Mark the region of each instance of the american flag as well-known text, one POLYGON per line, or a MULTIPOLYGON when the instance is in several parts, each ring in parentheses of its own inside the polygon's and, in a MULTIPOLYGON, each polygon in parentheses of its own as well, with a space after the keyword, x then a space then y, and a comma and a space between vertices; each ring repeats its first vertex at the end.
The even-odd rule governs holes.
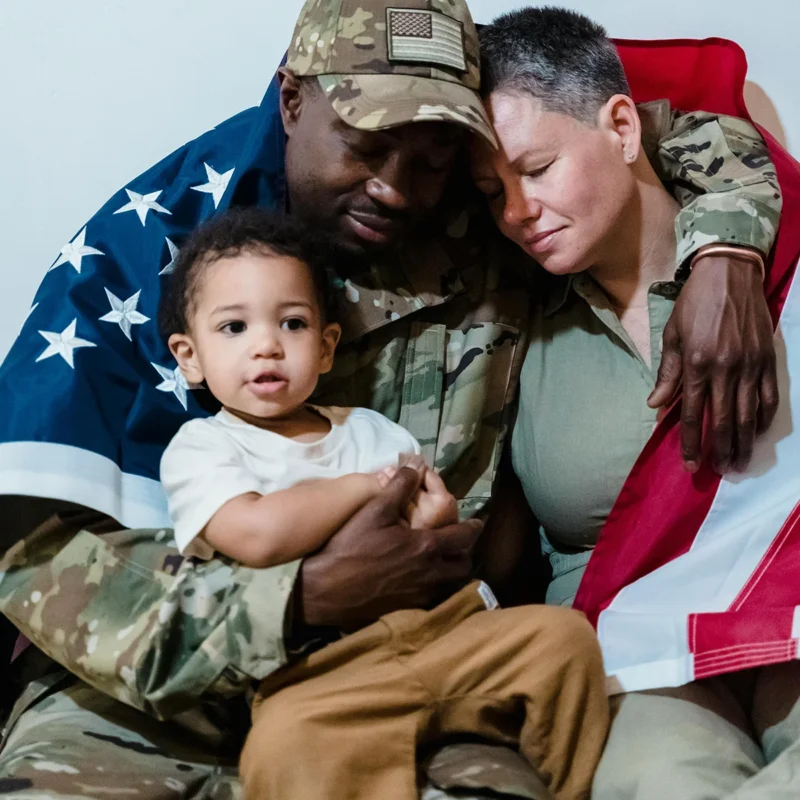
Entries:
POLYGON ((127 527, 160 527, 169 525, 166 502, 157 476, 162 450, 180 425, 191 417, 204 414, 158 332, 156 321, 160 292, 171 271, 183 239, 197 224, 232 204, 284 207, 284 135, 278 111, 278 85, 274 79, 260 107, 242 112, 179 149, 122 188, 64 246, 44 276, 25 323, 0 370, 0 494, 46 497, 70 501, 105 512, 127 527))
MULTIPOLYGON (((770 430, 757 440, 753 459, 746 473, 719 478, 706 466, 695 477, 682 469, 678 428, 679 411, 676 407, 657 428, 626 481, 588 565, 575 603, 597 626, 612 691, 630 691, 680 685, 697 679, 800 658, 800 343, 800 280, 794 280, 800 252, 800 165, 763 129, 784 197, 783 218, 764 289, 776 328, 775 338, 781 396, 779 412, 770 430)), ((733 43, 718 39, 699 42, 618 42, 636 100, 645 101, 668 97, 675 108, 696 109, 749 118, 742 93, 746 71, 745 54, 733 43)))

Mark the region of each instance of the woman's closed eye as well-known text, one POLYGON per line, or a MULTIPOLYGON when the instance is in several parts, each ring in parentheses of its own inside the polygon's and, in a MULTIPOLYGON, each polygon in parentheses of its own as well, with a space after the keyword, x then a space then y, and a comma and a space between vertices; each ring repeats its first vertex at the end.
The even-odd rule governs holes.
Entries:
POLYGON ((523 173, 524 177, 529 178, 537 178, 545 174, 545 173, 554 162, 553 160, 547 164, 543 166, 533 169, 527 170, 523 173))

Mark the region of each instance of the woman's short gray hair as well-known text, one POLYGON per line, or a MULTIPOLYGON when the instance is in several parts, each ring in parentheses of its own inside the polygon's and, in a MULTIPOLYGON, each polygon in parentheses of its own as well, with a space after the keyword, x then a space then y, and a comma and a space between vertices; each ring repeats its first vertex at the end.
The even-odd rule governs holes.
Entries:
POLYGON ((494 91, 514 92, 529 95, 541 100, 547 110, 563 113, 592 126, 596 123, 597 113, 604 103, 616 94, 630 95, 630 89, 616 48, 603 27, 579 13, 556 7, 522 9, 502 15, 480 31, 482 62, 482 91, 486 95, 494 91))

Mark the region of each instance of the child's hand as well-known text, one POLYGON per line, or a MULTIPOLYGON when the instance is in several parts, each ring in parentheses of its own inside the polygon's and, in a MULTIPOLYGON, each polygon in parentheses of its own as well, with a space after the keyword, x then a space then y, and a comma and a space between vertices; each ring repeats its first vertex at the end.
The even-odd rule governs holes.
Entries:
POLYGON ((402 453, 399 457, 398 464, 388 466, 378 471, 376 475, 381 488, 385 488, 397 473, 400 468, 408 468, 413 469, 418 472, 420 476, 424 476, 427 466, 422 456, 410 453, 402 453))
POLYGON ((407 512, 410 525, 415 529, 434 529, 459 522, 457 502, 455 498, 447 489, 441 478, 433 469, 426 467, 421 486, 410 504, 407 512))

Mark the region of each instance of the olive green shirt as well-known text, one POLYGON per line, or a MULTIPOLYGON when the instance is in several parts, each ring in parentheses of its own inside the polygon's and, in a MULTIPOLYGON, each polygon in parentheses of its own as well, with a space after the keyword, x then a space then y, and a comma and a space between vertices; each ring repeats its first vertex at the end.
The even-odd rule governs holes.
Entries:
POLYGON ((557 281, 548 301, 534 307, 527 352, 521 376, 519 413, 512 438, 512 460, 530 505, 539 522, 544 552, 549 556, 554 575, 546 599, 555 604, 571 604, 594 544, 632 467, 655 426, 657 413, 645 403, 653 388, 660 359, 662 334, 680 289, 675 282, 655 283, 650 288, 648 298, 650 322, 650 367, 638 351, 603 292, 586 272, 557 281))

